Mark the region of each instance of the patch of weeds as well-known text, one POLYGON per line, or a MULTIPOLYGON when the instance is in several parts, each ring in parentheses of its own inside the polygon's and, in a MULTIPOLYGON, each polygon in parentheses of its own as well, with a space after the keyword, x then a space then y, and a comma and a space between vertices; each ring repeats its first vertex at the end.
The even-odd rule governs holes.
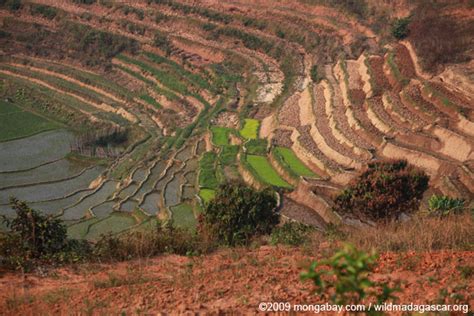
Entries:
POLYGON ((99 314, 95 311, 98 309, 106 308, 108 305, 108 303, 106 301, 102 300, 96 300, 90 301, 90 300, 86 298, 84 302, 85 307, 84 307, 83 311, 85 315, 94 315, 99 314))
POLYGON ((461 275, 463 279, 468 279, 473 277, 474 275, 474 267, 472 266, 458 266, 457 268, 461 275))
POLYGON ((281 226, 276 228, 272 231, 271 238, 271 243, 275 245, 278 244, 283 244, 295 246, 301 245, 308 241, 308 236, 312 230, 312 227, 296 222, 287 222, 281 226))
POLYGON ((7 298, 5 304, 6 302, 6 308, 9 310, 16 310, 20 307, 24 305, 33 303, 36 299, 32 296, 27 294, 23 295, 18 295, 15 290, 12 296, 7 298))
POLYGON ((42 296, 42 301, 43 301, 50 305, 56 304, 61 301, 66 301, 72 296, 73 290, 69 288, 60 288, 51 291, 42 296))

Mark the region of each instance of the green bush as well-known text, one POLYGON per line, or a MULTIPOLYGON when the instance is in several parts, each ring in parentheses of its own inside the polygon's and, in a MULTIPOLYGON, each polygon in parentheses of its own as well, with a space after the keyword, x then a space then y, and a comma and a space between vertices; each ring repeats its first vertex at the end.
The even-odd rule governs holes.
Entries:
POLYGON ((395 20, 392 26, 392 27, 391 31, 393 36, 397 39, 403 39, 408 36, 409 32, 409 28, 408 28, 410 21, 410 17, 405 17, 407 18, 400 18, 395 20))
POLYGON ((16 11, 20 9, 21 9, 22 5, 22 1, 20 0, 6 0, 4 3, 5 6, 11 11, 16 11))
POLYGON ((361 174, 340 194, 335 198, 333 210, 341 214, 346 214, 363 219, 376 220, 374 221, 396 219, 403 213, 409 213, 417 210, 423 194, 428 187, 429 177, 422 171, 409 166, 405 160, 391 162, 380 162, 370 163, 367 170, 361 174))
POLYGON ((206 205, 201 222, 201 231, 208 231, 220 244, 233 246, 236 245, 248 244, 254 237, 265 234, 269 234, 279 221, 279 216, 275 209, 277 201, 273 190, 267 189, 260 191, 256 191, 240 183, 227 183, 220 186, 217 191, 214 199, 206 205))
POLYGON ((135 258, 142 258, 154 256, 167 253, 182 255, 197 254, 205 251, 201 246, 201 242, 198 235, 184 228, 175 227, 172 222, 168 222, 164 225, 157 221, 156 229, 151 231, 138 232, 133 232, 119 236, 103 235, 99 241, 94 246, 92 259, 103 261, 120 261, 129 260, 135 258))
POLYGON ((168 57, 171 53, 172 47, 171 43, 166 34, 164 34, 158 31, 156 31, 153 40, 153 44, 154 46, 160 48, 168 57))
POLYGON ((32 15, 41 15, 46 18, 50 20, 53 20, 56 16, 58 12, 56 8, 45 5, 43 5, 31 4, 30 10, 32 15))
POLYGON ((206 23, 202 25, 202 29, 206 31, 212 31, 217 28, 217 25, 212 23, 206 23))
POLYGON ((90 253, 90 247, 86 242, 68 239, 66 226, 62 224, 61 220, 53 218, 52 216, 45 216, 34 210, 28 207, 26 203, 19 201, 12 197, 10 201, 11 206, 16 212, 16 217, 12 219, 4 218, 4 222, 10 231, 1 239, 0 246, 0 256, 3 257, 4 264, 9 267, 28 269, 36 262, 44 262, 57 263, 74 262, 82 259, 90 253))
POLYGON ((465 200, 463 199, 452 198, 447 196, 432 195, 428 202, 429 206, 429 210, 431 214, 441 216, 445 216, 454 213, 459 213, 464 209, 465 205, 465 200))
MULTIPOLYGON (((362 251, 357 250, 351 245, 345 245, 343 249, 334 254, 331 258, 312 263, 308 271, 301 275, 302 280, 311 280, 317 288, 316 292, 333 303, 339 305, 367 303, 381 304, 387 301, 396 299, 394 294, 399 289, 389 287, 388 282, 378 283, 372 281, 367 277, 372 271, 377 258, 375 254, 368 254, 362 251)), ((375 314, 378 312, 367 310, 366 314, 375 314)))
POLYGON ((319 76, 318 71, 317 65, 313 65, 310 70, 310 76, 313 82, 318 83, 322 78, 319 76))
POLYGON ((286 222, 281 226, 277 227, 272 231, 271 236, 271 243, 275 245, 276 244, 283 244, 295 246, 301 245, 305 243, 308 239, 309 234, 313 229, 309 226, 296 222, 286 222))

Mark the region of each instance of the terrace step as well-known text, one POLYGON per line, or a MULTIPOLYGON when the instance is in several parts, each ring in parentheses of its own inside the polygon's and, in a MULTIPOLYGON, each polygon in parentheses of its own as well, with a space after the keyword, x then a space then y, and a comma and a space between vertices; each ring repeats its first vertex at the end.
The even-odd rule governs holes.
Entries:
POLYGON ((312 107, 314 114, 314 125, 311 130, 311 133, 318 145, 321 144, 321 150, 331 158, 330 151, 334 152, 333 156, 343 156, 339 159, 333 159, 343 165, 350 167, 359 168, 361 162, 365 161, 364 157, 357 155, 358 150, 356 148, 352 149, 345 144, 338 141, 334 135, 332 129, 331 129, 329 120, 326 114, 324 105, 326 101, 324 98, 324 89, 322 85, 318 85, 314 87, 314 101, 312 107))
POLYGON ((332 212, 331 208, 326 199, 323 198, 319 195, 314 194, 309 186, 302 181, 298 185, 293 192, 292 192, 287 196, 298 203, 308 207, 315 211, 325 222, 326 224, 331 223, 335 224, 340 223, 340 218, 336 214, 332 212))
MULTIPOLYGON (((354 132, 351 127, 346 113, 349 103, 344 101, 344 99, 340 94, 347 94, 347 90, 343 88, 344 82, 344 78, 339 78, 340 82, 338 83, 334 77, 332 67, 326 64, 325 69, 326 80, 322 81, 324 87, 324 91, 326 115, 329 117, 331 128, 333 131, 335 137, 341 142, 352 148, 360 155, 365 155, 366 158, 371 156, 366 152, 372 148, 371 144, 354 132)), ((339 74, 340 77, 344 75, 339 74)), ((347 96, 344 98, 348 100, 347 96)))

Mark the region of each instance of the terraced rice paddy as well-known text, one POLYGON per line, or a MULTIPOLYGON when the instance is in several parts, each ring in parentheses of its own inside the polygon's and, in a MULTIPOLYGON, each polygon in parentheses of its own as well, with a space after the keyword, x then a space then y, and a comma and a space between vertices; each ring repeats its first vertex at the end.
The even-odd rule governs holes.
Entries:
POLYGON ((60 125, 49 120, 22 109, 8 102, 0 101, 0 142, 30 136, 42 132, 58 128, 60 125))
POLYGON ((101 235, 110 233, 112 234, 121 232, 137 224, 133 217, 116 212, 110 215, 109 217, 89 223, 87 234, 84 236, 86 239, 95 240, 99 239, 101 235))
POLYGON ((283 163, 284 167, 289 169, 293 173, 299 176, 310 177, 314 177, 317 175, 313 172, 306 166, 301 162, 291 149, 283 147, 275 147, 274 152, 280 159, 278 160, 283 163))
POLYGON ((73 134, 64 130, 56 130, 42 133, 29 137, 0 143, 0 172, 7 172, 27 170, 64 158, 70 151, 70 143, 73 139, 73 134))
POLYGON ((282 179, 268 161, 266 157, 254 155, 247 155, 246 159, 248 163, 257 177, 263 181, 263 182, 273 186, 285 188, 291 188, 292 186, 282 179))
POLYGON ((258 134, 260 123, 258 120, 252 119, 245 119, 243 128, 240 131, 240 135, 246 139, 256 139, 258 136, 258 134))
POLYGON ((200 168, 199 173, 199 186, 206 188, 213 189, 217 188, 218 184, 219 184, 216 175, 216 163, 217 155, 213 152, 207 152, 203 154, 203 155, 199 163, 200 168))
POLYGON ((194 228, 196 213, 213 198, 219 185, 227 181, 241 180, 257 188, 268 186, 283 188, 281 195, 296 189, 295 201, 320 214, 331 213, 328 188, 342 188, 371 161, 402 158, 430 173, 433 191, 472 200, 473 121, 472 98, 459 87, 453 88, 436 76, 431 79, 420 77, 416 70, 417 63, 403 43, 393 42, 385 54, 379 38, 354 16, 340 13, 336 8, 322 4, 317 10, 307 1, 275 5, 262 2, 257 14, 249 1, 194 2, 193 7, 181 1, 140 1, 129 6, 147 7, 140 21, 120 10, 121 3, 96 1, 90 4, 43 0, 42 5, 63 13, 51 20, 38 15, 32 16, 31 3, 23 0, 21 10, 14 13, 1 3, 0 104, 0 214, 14 216, 7 204, 10 195, 26 200, 32 207, 66 220, 71 237, 97 239, 102 232, 118 233, 152 227, 158 220, 174 219, 176 225, 194 228), (120 145, 101 137, 86 145, 107 144, 94 151, 70 152, 89 133, 105 133, 117 129, 126 131, 126 139, 120 145), (313 81, 309 73, 315 65, 322 80, 313 81), (123 27, 124 21, 139 25, 139 30, 123 27), (87 20, 81 12, 101 12, 100 17, 93 14, 87 20), (156 18, 156 12, 166 16, 166 23, 156 18))
POLYGON ((181 227, 194 229, 196 225, 196 219, 191 205, 184 203, 183 204, 177 205, 170 208, 172 215, 173 223, 177 224, 176 225, 181 227))
POLYGON ((212 135, 212 141, 215 145, 220 146, 224 146, 229 145, 229 135, 233 129, 222 127, 213 126, 209 129, 211 129, 212 135))
POLYGON ((41 201, 55 199, 63 197, 80 189, 88 186, 90 182, 94 180, 103 171, 103 167, 94 167, 86 170, 80 175, 67 180, 56 182, 40 184, 33 184, 26 186, 16 187, 0 190, 0 203, 3 204, 8 203, 9 197, 14 196, 19 199, 31 202, 41 201))

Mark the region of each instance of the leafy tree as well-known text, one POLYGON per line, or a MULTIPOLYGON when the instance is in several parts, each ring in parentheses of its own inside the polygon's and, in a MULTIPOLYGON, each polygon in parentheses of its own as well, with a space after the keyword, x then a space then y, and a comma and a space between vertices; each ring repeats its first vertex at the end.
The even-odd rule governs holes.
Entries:
POLYGON ((220 186, 216 193, 215 198, 206 206, 201 223, 201 230, 207 230, 219 243, 232 246, 242 244, 247 244, 252 238, 256 236, 270 233, 275 225, 279 223, 279 216, 275 209, 276 205, 275 191, 268 189, 257 191, 240 183, 227 183, 220 186))
POLYGON ((66 226, 62 224, 61 220, 53 218, 52 216, 45 216, 34 210, 28 207, 26 203, 11 197, 10 202, 11 206, 16 212, 16 217, 12 219, 3 218, 10 232, 4 236, 0 243, 0 255, 7 261, 7 265, 27 268, 36 260, 55 262, 68 262, 80 260, 83 254, 87 253, 90 249, 88 243, 68 239, 66 226))
POLYGON ((409 32, 409 28, 408 28, 410 21, 410 17, 405 17, 407 18, 400 18, 395 20, 392 26, 392 35, 397 39, 402 39, 408 36, 409 32))
MULTIPOLYGON (((347 244, 338 252, 328 259, 312 263, 308 271, 301 275, 301 280, 311 280, 317 288, 317 293, 326 297, 333 303, 338 305, 359 304, 368 300, 376 304, 380 304, 395 298, 394 294, 399 289, 389 287, 388 283, 378 283, 371 281, 368 277, 369 273, 372 272, 377 256, 373 253, 369 254, 356 249, 351 245, 347 244)), ((366 314, 378 314, 373 310, 367 310, 366 314)))
POLYGON ((377 162, 369 164, 368 169, 365 171, 356 179, 340 194, 334 200, 335 204, 333 209, 340 214, 347 214, 362 218, 366 218, 377 221, 382 220, 397 219, 402 212, 409 213, 417 210, 423 194, 428 187, 429 178, 424 172, 409 166, 405 160, 390 162, 377 162))

